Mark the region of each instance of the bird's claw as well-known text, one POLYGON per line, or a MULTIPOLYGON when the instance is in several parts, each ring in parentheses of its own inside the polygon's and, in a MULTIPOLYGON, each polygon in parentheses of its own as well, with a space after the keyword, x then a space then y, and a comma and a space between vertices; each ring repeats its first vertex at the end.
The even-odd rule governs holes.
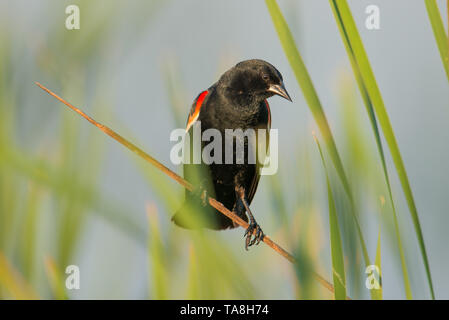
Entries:
POLYGON ((260 226, 255 222, 251 223, 250 223, 244 234, 244 237, 246 237, 245 244, 245 249, 248 250, 248 246, 249 247, 253 245, 257 245, 263 240, 264 236, 264 234, 260 226))

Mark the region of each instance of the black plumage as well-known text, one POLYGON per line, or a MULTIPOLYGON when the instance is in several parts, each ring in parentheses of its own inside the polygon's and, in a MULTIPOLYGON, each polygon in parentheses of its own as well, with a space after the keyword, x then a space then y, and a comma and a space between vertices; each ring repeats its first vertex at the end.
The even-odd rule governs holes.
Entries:
MULTIPOLYGON (((254 139, 250 136, 243 136, 245 155, 243 163, 237 163, 236 148, 237 138, 233 137, 233 159, 232 164, 225 164, 226 129, 240 129, 244 131, 248 129, 267 129, 266 139, 269 139, 268 131, 271 125, 271 115, 267 99, 276 94, 291 100, 283 84, 282 76, 276 68, 267 62, 255 59, 241 62, 223 74, 218 81, 207 90, 201 93, 195 100, 188 118, 187 129, 192 139, 192 126, 200 121, 202 134, 206 129, 216 129, 221 133, 222 147, 221 163, 202 164, 184 164, 184 178, 197 187, 195 192, 186 191, 186 198, 183 207, 174 215, 173 220, 177 225, 188 228, 204 227, 217 230, 237 227, 230 219, 205 204, 205 195, 214 197, 226 207, 238 215, 250 224, 246 234, 246 247, 259 242, 263 237, 263 233, 250 211, 249 206, 254 197, 260 177, 258 164, 250 161, 250 157, 257 159, 257 149, 260 145, 260 140, 258 136, 254 139)), ((209 142, 203 142, 200 147, 204 148, 209 142)), ((269 147, 267 141, 264 146, 269 147)), ((211 155, 216 156, 212 151, 211 155)))

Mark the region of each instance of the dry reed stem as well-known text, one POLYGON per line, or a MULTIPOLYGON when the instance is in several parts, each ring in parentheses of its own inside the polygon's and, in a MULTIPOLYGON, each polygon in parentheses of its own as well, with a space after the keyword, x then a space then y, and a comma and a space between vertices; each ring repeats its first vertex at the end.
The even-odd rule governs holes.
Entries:
MULTIPOLYGON (((114 139, 129 149, 154 166, 176 181, 185 188, 191 191, 195 188, 193 185, 175 173, 151 156, 138 147, 133 144, 111 129, 99 123, 79 109, 63 99, 39 83, 35 82, 36 85, 49 94, 79 114, 89 122, 114 139)), ((215 199, 209 197, 209 204, 214 208, 245 229, 248 227, 248 223, 229 210, 221 203, 215 199)), ((296 263, 295 258, 289 253, 265 235, 262 241, 292 263, 296 263)), ((317 281, 326 288, 333 293, 334 289, 333 285, 321 276, 314 272, 313 274, 317 281)))

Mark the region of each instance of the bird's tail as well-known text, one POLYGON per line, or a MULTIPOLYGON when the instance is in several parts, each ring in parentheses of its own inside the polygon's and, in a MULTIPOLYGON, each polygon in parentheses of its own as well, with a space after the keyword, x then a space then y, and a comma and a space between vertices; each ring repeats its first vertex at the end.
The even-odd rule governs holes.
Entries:
POLYGON ((211 210, 207 207, 203 207, 200 205, 191 201, 186 200, 180 209, 173 214, 172 220, 175 224, 183 228, 189 229, 214 228, 210 217, 212 217, 211 210))
POLYGON ((179 208, 172 217, 171 219, 177 226, 188 229, 192 229, 196 226, 188 221, 192 219, 189 216, 188 211, 190 211, 187 207, 187 203, 184 203, 180 209, 179 208))
POLYGON ((177 226, 188 229, 197 229, 206 228, 216 230, 231 228, 235 227, 230 219, 218 212, 213 208, 209 206, 203 207, 202 205, 189 201, 185 201, 181 208, 173 215, 171 219, 177 226))

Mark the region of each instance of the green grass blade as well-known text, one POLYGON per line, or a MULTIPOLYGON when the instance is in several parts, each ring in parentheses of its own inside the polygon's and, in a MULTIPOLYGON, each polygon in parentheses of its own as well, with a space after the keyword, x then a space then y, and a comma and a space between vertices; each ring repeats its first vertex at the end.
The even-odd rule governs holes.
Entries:
POLYGON ((333 280, 335 291, 335 300, 346 300, 346 285, 344 263, 344 259, 338 219, 336 211, 335 204, 328 173, 325 161, 320 144, 317 138, 314 137, 318 147, 323 166, 325 171, 328 195, 330 238, 332 261, 332 266, 333 280))
POLYGON ((367 111, 371 124, 375 138, 376 144, 381 162, 390 202, 392 207, 395 228, 395 232, 399 251, 404 284, 405 291, 407 299, 412 299, 412 295, 410 282, 403 248, 399 228, 399 224, 398 220, 388 172, 386 164, 385 155, 383 148, 379 130, 372 101, 371 100, 365 84, 362 78, 356 58, 343 22, 340 17, 335 1, 331 1, 331 5, 345 46, 358 84, 359 89, 367 111))
MULTIPOLYGON (((388 145, 402 186, 412 218, 417 236, 425 267, 432 298, 434 298, 434 292, 428 259, 423 236, 416 206, 406 171, 392 127, 379 89, 377 83, 355 23, 348 5, 345 0, 330 0, 331 6, 333 7, 337 21, 344 39, 351 52, 350 57, 357 78, 363 83, 362 96, 366 94, 376 114, 388 145)), ((397 228, 397 235, 399 230, 397 228)))
POLYGON ((199 292, 198 283, 200 282, 199 277, 198 269, 197 260, 195 252, 195 248, 191 245, 189 248, 189 262, 188 281, 187 298, 193 300, 199 299, 199 292))
POLYGON ((379 282, 380 288, 378 289, 374 289, 370 290, 372 300, 381 300, 383 299, 382 278, 381 255, 381 227, 379 226, 378 240, 377 245, 375 261, 375 266, 377 266, 379 271, 379 282))
POLYGON ((449 47, 448 38, 445 31, 442 19, 436 0, 425 0, 425 3, 430 22, 432 27, 435 38, 440 54, 448 79, 449 81, 449 47))
POLYGON ((55 260, 51 257, 46 257, 44 261, 45 265, 45 269, 54 299, 63 300, 67 300, 68 298, 66 287, 64 279, 65 275, 58 266, 55 260))
POLYGON ((360 225, 354 211, 354 202, 352 193, 338 150, 326 117, 320 101, 309 74, 301 56, 296 46, 294 39, 288 26, 275 0, 266 0, 266 4, 282 46, 295 75, 296 79, 302 90, 305 99, 309 107, 323 137, 329 154, 331 158, 345 190, 350 200, 352 209, 351 211, 355 220, 366 265, 370 265, 368 253, 361 229, 360 225))
POLYGON ((149 225, 148 242, 148 249, 149 253, 148 255, 149 263, 152 267, 149 286, 153 290, 151 290, 154 295, 153 299, 162 300, 167 299, 168 295, 168 280, 169 278, 167 273, 166 258, 164 252, 164 248, 161 237, 157 211, 155 205, 147 205, 147 213, 149 225))
POLYGON ((306 67, 300 54, 295 44, 294 39, 284 18, 275 0, 265 0, 274 25, 285 53, 301 88, 305 99, 325 140, 326 145, 339 175, 342 181, 344 187, 348 193, 351 193, 349 183, 347 178, 329 125, 318 96, 306 67))
POLYGON ((2 252, 0 252, 0 287, 2 298, 5 298, 3 294, 7 294, 7 298, 11 299, 32 300, 39 298, 32 287, 28 284, 20 273, 13 266, 2 252))
POLYGON ((33 284, 33 280, 35 280, 36 272, 36 250, 37 244, 36 242, 38 230, 37 223, 39 221, 40 205, 42 201, 42 194, 40 188, 33 183, 29 183, 29 189, 27 197, 23 200, 26 204, 24 211, 25 211, 25 217, 23 225, 23 236, 20 245, 20 253, 24 276, 29 282, 33 284))

